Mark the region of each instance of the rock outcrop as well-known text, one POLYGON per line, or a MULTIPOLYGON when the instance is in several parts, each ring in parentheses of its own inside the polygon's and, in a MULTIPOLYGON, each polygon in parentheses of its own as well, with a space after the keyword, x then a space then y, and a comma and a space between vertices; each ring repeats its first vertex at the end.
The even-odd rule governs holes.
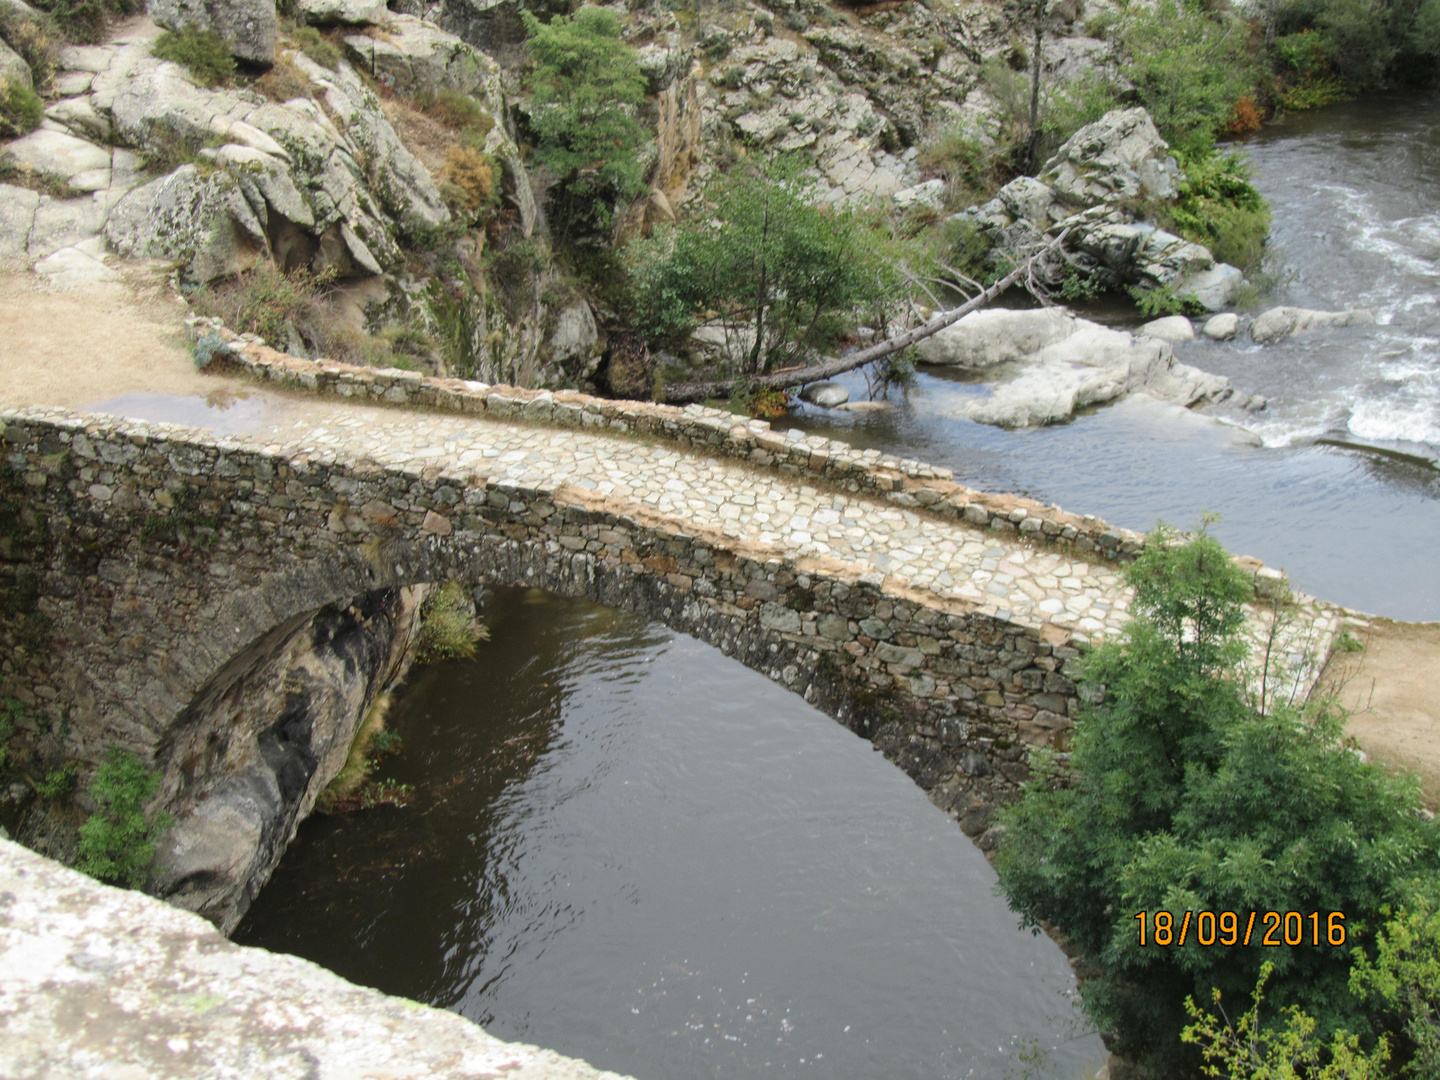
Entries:
POLYGON ((1068 419, 1077 409, 1110 402, 1130 393, 1142 393, 1184 407, 1230 400, 1235 392, 1229 380, 1177 362, 1169 341, 1102 327, 1057 308, 1031 310, 990 309, 972 313, 916 346, 923 361, 977 371, 995 371, 999 377, 989 397, 963 406, 960 414, 979 422, 1010 428, 1038 426, 1068 419))
POLYGON ((956 219, 979 228, 1004 247, 1020 244, 1087 210, 1089 214, 1073 231, 1074 266, 1104 288, 1133 284, 1148 288, 1163 287, 1197 300, 1208 310, 1219 310, 1227 304, 1244 278, 1239 269, 1216 261, 1208 249, 1135 218, 1133 207, 1145 201, 1173 198, 1183 175, 1146 110, 1137 107, 1114 111, 1076 132, 1044 167, 1038 177, 1020 177, 1006 185, 990 202, 956 215, 956 219))

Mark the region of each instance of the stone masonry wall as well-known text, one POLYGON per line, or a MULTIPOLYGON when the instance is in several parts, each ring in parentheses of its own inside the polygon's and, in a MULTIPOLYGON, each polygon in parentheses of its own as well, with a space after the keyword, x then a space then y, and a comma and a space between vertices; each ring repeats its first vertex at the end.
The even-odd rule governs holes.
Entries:
MULTIPOLYGON (((1059 627, 1022 627, 928 592, 912 592, 822 558, 783 559, 717 533, 682 532, 662 515, 612 507, 596 492, 578 488, 535 490, 434 469, 412 470, 269 449, 166 425, 77 417, 60 409, 3 414, 7 511, 13 520, 0 553, 0 588, 7 600, 0 621, 10 685, 38 717, 67 722, 70 753, 93 763, 111 742, 127 746, 166 771, 159 803, 182 820, 206 779, 173 767, 174 724, 242 652, 288 619, 373 590, 452 578, 538 586, 632 611, 708 642, 792 689, 883 749, 975 836, 1027 775, 1026 749, 1045 744, 1064 750, 1077 702, 1066 668, 1078 651, 1059 627)), ((894 493, 912 493, 897 479, 894 493)))

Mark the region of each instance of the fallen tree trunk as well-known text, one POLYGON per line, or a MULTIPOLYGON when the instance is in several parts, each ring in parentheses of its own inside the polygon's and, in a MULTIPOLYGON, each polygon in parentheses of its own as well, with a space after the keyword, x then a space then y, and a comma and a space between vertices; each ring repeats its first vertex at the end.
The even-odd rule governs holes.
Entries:
POLYGON ((684 383, 664 386, 664 400, 669 403, 681 404, 717 398, 728 398, 739 385, 752 389, 785 389, 827 379, 892 355, 932 335, 993 300, 1030 272, 1029 259, 1003 278, 960 306, 936 315, 918 327, 843 357, 827 359, 818 364, 748 378, 741 376, 728 380, 684 383))

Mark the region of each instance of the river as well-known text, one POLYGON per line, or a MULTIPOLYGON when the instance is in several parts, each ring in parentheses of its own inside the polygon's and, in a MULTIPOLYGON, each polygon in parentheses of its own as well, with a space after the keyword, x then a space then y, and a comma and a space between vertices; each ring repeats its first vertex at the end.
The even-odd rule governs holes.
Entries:
MULTIPOLYGON (((1015 927, 983 858, 906 778, 852 735, 780 689, 703 645, 620 614, 534 592, 498 590, 485 610, 494 637, 474 660, 419 669, 397 696, 390 721, 406 746, 381 772, 418 788, 414 806, 308 821, 235 939, 302 954, 360 982, 460 1011, 504 1038, 531 1040, 647 1080, 804 1074, 822 1077, 1080 1076, 1101 1054, 1070 1006, 1071 977, 1056 947, 1015 927)), ((1433 98, 1353 103, 1286 119, 1247 142, 1258 184, 1276 210, 1270 264, 1282 281, 1268 301, 1321 308, 1372 307, 1379 326, 1319 334, 1271 348, 1202 342, 1182 347, 1181 358, 1271 399, 1266 413, 1212 417, 1134 399, 1047 429, 1009 433, 953 417, 956 403, 984 386, 927 370, 881 414, 801 413, 795 425, 952 467, 965 484, 1025 494, 1137 529, 1221 513, 1216 532, 1229 547, 1286 568, 1300 587, 1363 610, 1405 619, 1440 619, 1440 479, 1431 461, 1440 451, 1440 310, 1435 302, 1440 235, 1440 135, 1433 98)))

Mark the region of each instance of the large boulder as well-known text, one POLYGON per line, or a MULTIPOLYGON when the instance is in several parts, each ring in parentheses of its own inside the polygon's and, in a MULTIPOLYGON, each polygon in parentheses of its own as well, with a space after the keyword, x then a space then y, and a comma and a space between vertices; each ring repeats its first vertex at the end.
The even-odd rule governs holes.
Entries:
POLYGON ((172 30, 192 27, 216 31, 236 58, 268 66, 274 63, 278 23, 275 0, 147 0, 147 11, 155 23, 172 30))
POLYGON ((1136 107, 1108 112, 1104 117, 1074 132, 1042 170, 1041 177, 1054 192, 1058 200, 1078 208, 1150 198, 1174 198, 1182 172, 1145 108, 1136 107))
POLYGON ((1375 319, 1374 312, 1362 308, 1337 312, 1330 312, 1281 306, 1264 312, 1253 321, 1250 327, 1250 337, 1258 344, 1275 344, 1295 334, 1317 328, 1362 325, 1374 325, 1375 319))
POLYGON ((127 194, 111 212, 104 229, 109 245, 124 258, 168 258, 183 267, 187 281, 204 282, 238 273, 256 264, 266 252, 266 231, 244 197, 237 179, 225 171, 202 174, 196 165, 186 165, 127 194))
POLYGON ((523 42, 526 33, 522 16, 523 6, 519 0, 443 0, 439 9, 437 21, 441 27, 479 49, 492 53, 523 42))
MULTIPOLYGON (((988 398, 965 403, 959 414, 976 421, 1011 428, 1039 426, 1068 419, 1079 409, 1112 401, 1137 391, 1183 407, 1225 400, 1234 392, 1229 380, 1176 362, 1170 343, 1147 336, 1139 337, 1067 315, 1050 323, 1047 332, 973 351, 978 358, 1002 357, 1010 363, 1009 376, 996 384, 988 398), (1021 342, 1027 346, 1043 341, 1037 348, 1021 349, 1021 342)), ((1033 326, 1040 326, 1036 312, 1005 312, 1006 316, 1030 315, 1033 326)))
POLYGON ((1030 310, 1015 310, 992 308, 973 312, 915 345, 921 360, 926 363, 982 370, 1024 358, 1073 334, 1077 320, 1062 308, 1048 307, 1030 310))
POLYGON ((503 92, 501 88, 499 65, 488 56, 451 33, 413 16, 398 14, 389 16, 382 35, 352 34, 345 38, 346 52, 359 67, 397 92, 409 95, 452 89, 482 99, 493 116, 503 116, 503 92))

